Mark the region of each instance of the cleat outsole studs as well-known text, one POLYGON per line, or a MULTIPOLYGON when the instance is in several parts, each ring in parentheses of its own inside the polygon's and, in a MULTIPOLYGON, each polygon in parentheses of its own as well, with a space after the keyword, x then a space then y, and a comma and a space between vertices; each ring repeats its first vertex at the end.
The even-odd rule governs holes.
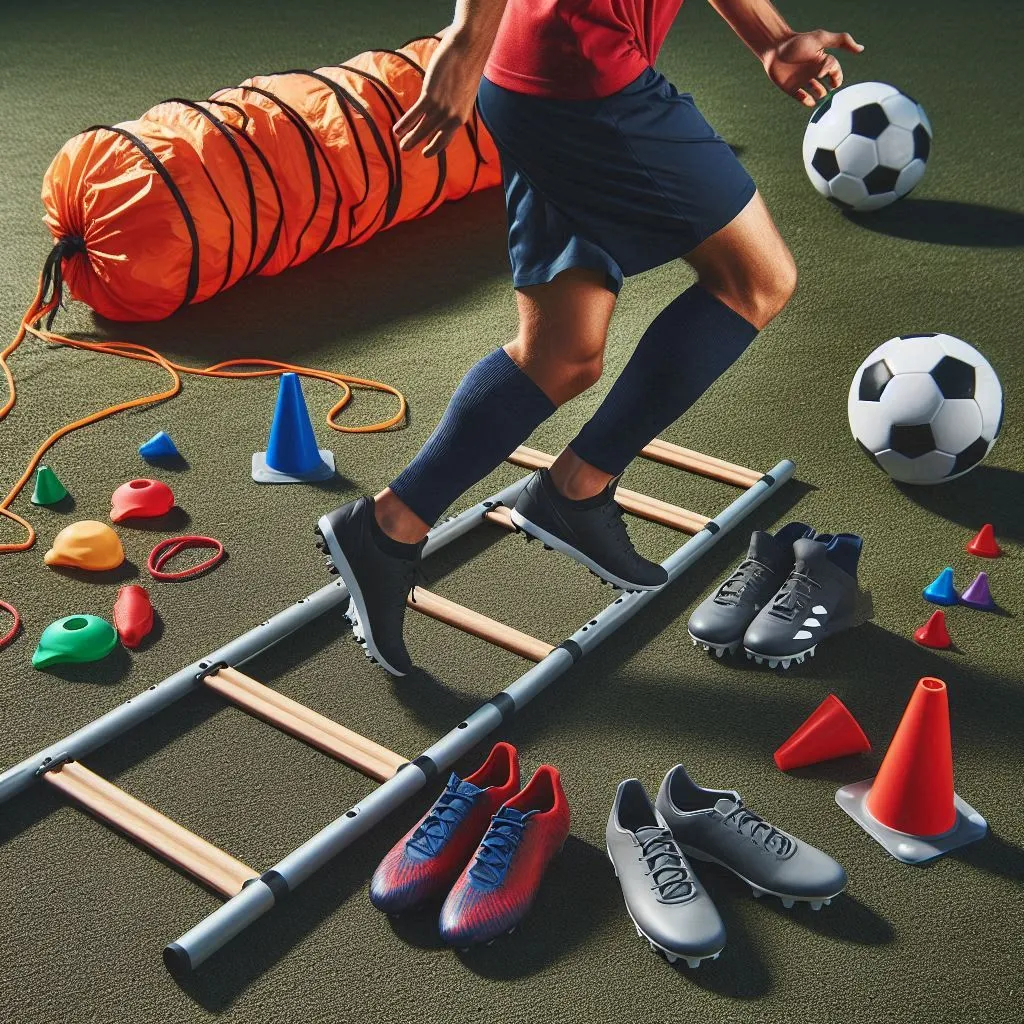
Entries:
POLYGON ((752 893, 754 898, 759 898, 765 894, 765 890, 760 889, 752 886, 752 893))
POLYGON ((814 900, 810 901, 811 911, 820 911, 823 905, 824 901, 818 900, 814 900))
POLYGON ((782 905, 785 909, 790 909, 794 906, 795 900, 792 898, 788 898, 780 897, 782 905))
POLYGON ((828 898, 823 901, 823 902, 825 906, 830 906, 832 903, 832 898, 828 898))
POLYGON ((692 969, 696 969, 700 964, 701 960, 698 958, 687 958, 687 962, 688 966, 692 969))
POLYGON ((679 958, 678 956, 667 951, 664 951, 663 954, 669 964, 675 964, 679 958))

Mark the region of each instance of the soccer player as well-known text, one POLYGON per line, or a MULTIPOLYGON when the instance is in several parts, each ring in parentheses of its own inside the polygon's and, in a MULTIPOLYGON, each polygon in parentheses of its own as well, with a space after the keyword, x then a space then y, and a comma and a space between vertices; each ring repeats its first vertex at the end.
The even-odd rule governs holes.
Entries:
MULTIPOLYGON (((520 319, 516 337, 486 355, 466 374, 434 432, 407 468, 381 493, 349 503, 324 517, 326 547, 350 591, 369 652, 390 672, 402 676, 412 667, 403 639, 405 605, 428 529, 463 492, 493 470, 560 406, 598 382, 611 314, 623 279, 682 257, 695 270, 698 280, 658 313, 597 411, 551 466, 532 477, 511 512, 515 523, 624 590, 656 589, 667 579, 661 566, 640 556, 631 543, 613 495, 619 476, 643 447, 684 413, 783 308, 796 289, 796 265, 748 174, 687 93, 680 93, 653 65, 683 0, 456 0, 455 17, 430 61, 419 100, 394 126, 404 151, 420 145, 428 158, 440 154, 478 106, 500 152, 508 217, 508 244, 520 319)), ((843 82, 840 64, 828 50, 863 50, 848 33, 793 31, 769 0, 709 0, 783 92, 809 107, 843 82)))

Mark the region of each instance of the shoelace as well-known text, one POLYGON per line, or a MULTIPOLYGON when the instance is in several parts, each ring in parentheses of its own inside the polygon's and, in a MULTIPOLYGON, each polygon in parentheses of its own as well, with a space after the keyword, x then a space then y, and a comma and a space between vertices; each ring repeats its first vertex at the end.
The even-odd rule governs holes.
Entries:
POLYGON ((821 585, 812 578, 795 570, 793 570, 774 598, 770 614, 776 618, 786 621, 793 621, 801 611, 811 603, 812 595, 812 588, 820 589, 821 585))
POLYGON ((793 847, 792 841, 764 819, 746 807, 740 799, 732 810, 725 814, 715 808, 714 812, 721 817, 724 824, 733 826, 740 835, 745 835, 761 845, 767 850, 779 856, 786 856, 793 847), (749 825, 749 831, 743 830, 749 825))
POLYGON ((766 567, 761 563, 751 559, 747 559, 742 562, 735 571, 721 586, 715 598, 715 603, 733 606, 739 603, 744 591, 748 585, 761 579, 766 571, 766 567))
POLYGON ((404 596, 408 595, 415 604, 416 598, 415 593, 417 585, 422 586, 427 582, 420 560, 410 561, 400 577, 402 588, 402 604, 404 604, 404 596))
POLYGON ((634 549, 624 522, 625 509, 613 500, 602 507, 605 527, 611 531, 619 548, 633 553, 634 549))
POLYGON ((505 818, 492 818, 491 826, 480 845, 474 863, 469 872, 474 879, 490 886, 499 882, 522 838, 526 822, 505 818))
POLYGON ((665 829, 641 842, 641 853, 648 866, 648 871, 653 883, 650 888, 658 893, 658 897, 661 902, 679 902, 692 896, 695 890, 694 885, 670 831, 665 829))
POLYGON ((429 813, 408 841, 406 845, 427 856, 434 856, 445 842, 454 828, 471 808, 473 803, 473 797, 447 789, 438 799, 429 813), (459 805, 460 800, 464 806, 459 805))

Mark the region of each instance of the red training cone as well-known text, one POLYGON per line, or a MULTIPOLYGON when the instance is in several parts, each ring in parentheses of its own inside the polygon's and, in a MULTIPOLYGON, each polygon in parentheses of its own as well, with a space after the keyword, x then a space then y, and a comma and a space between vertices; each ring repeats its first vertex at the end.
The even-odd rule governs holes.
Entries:
POLYGON ((942 835, 952 829, 957 819, 954 797, 950 725, 946 684, 937 678, 925 677, 919 681, 891 742, 866 801, 866 808, 876 820, 891 829, 914 836, 931 837, 942 835))
POLYGON ((774 759, 778 768, 784 771, 870 750, 870 741, 852 714, 837 696, 829 694, 811 714, 775 752, 774 759))
POLYGON ((913 635, 914 640, 919 644, 926 647, 936 649, 947 649, 951 647, 952 643, 945 621, 945 616, 943 610, 937 610, 931 616, 927 622, 916 630, 913 635))
POLYGON ((155 615, 148 593, 142 585, 132 584, 121 587, 118 593, 113 610, 113 622, 123 646, 132 649, 137 648, 154 627, 155 615))
POLYGON ((978 533, 966 546, 966 551, 977 556, 992 558, 998 557, 1001 553, 1001 549, 995 538, 992 524, 985 524, 978 533))

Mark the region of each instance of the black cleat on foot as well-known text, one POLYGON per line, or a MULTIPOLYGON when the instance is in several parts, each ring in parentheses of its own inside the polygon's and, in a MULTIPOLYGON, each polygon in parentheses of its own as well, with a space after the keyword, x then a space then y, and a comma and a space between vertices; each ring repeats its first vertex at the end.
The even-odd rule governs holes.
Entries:
POLYGON ((383 534, 374 517, 374 500, 368 496, 348 503, 320 518, 317 529, 328 554, 328 569, 340 574, 351 595, 346 617, 352 625, 354 635, 370 660, 380 664, 393 676, 403 676, 411 670, 412 664, 404 643, 403 628, 407 597, 414 584, 424 542, 413 545, 400 544, 383 534))
POLYGON ((521 493, 511 513, 512 522, 529 536, 540 539, 546 547, 568 554, 604 580, 624 590, 654 590, 664 585, 669 577, 663 567, 642 557, 634 548, 622 519, 623 511, 613 497, 618 480, 613 480, 605 491, 593 498, 577 501, 563 497, 553 483, 547 470, 542 468, 533 475, 521 493))

